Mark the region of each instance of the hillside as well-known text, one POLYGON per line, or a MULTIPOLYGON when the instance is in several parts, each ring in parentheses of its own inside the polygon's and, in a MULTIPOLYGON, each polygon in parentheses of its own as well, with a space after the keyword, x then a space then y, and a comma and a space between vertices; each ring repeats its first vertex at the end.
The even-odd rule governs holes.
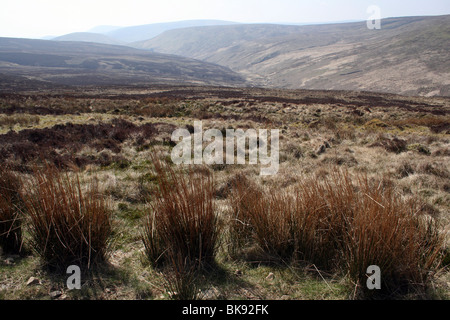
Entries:
POLYGON ((59 41, 73 41, 92 42, 106 44, 117 45, 121 45, 125 44, 121 42, 111 38, 105 35, 100 33, 86 32, 75 32, 77 33, 73 33, 54 38, 50 39, 52 40, 59 41))
POLYGON ((192 27, 208 26, 223 25, 227 25, 236 24, 232 22, 218 20, 185 20, 187 21, 182 21, 162 23, 155 23, 151 24, 134 26, 118 28, 110 31, 104 32, 103 34, 117 41, 128 43, 147 40, 152 38, 166 31, 183 28, 192 27))
POLYGON ((159 54, 123 46, 119 46, 82 42, 75 42, 36 40, 8 38, 0 38, 0 74, 11 79, 2 83, 2 89, 16 90, 45 85, 126 85, 156 83, 184 83, 207 84, 242 85, 244 81, 239 75, 225 67, 187 58, 164 54, 159 54))
POLYGON ((316 89, 357 90, 375 91, 413 95, 450 95, 450 15, 445 16, 392 18, 382 20, 382 30, 369 30, 364 22, 302 26, 268 25, 241 25, 198 27, 181 29, 168 31, 152 39, 136 43, 136 47, 148 49, 157 52, 175 54, 219 64, 242 74, 255 85, 270 87, 316 89))

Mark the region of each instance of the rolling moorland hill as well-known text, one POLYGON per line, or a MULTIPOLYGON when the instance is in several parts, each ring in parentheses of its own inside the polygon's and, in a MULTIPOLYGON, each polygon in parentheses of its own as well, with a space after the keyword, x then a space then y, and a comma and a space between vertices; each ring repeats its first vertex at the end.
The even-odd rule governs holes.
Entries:
POLYGON ((218 20, 185 20, 187 21, 182 21, 162 23, 157 23, 144 25, 125 27, 107 32, 105 35, 116 40, 128 43, 150 39, 166 31, 176 29, 191 27, 214 26, 229 25, 236 24, 233 22, 218 20))
POLYGON ((242 85, 244 82, 241 76, 227 68, 193 59, 164 54, 155 53, 124 46, 117 46, 94 43, 78 42, 68 42, 7 38, 0 38, 0 86, 4 90, 18 90, 72 85, 127 85, 157 83, 183 83, 233 85, 242 85))
POLYGON ((270 25, 237 25, 197 27, 171 30, 149 40, 133 43, 135 47, 151 50, 157 52, 180 55, 222 65, 242 74, 254 85, 267 87, 339 90, 373 91, 413 95, 450 95, 450 15, 429 17, 407 17, 383 19, 381 30, 369 30, 365 21, 360 22, 302 26, 270 25))
POLYGON ((186 21, 181 21, 140 25, 124 27, 114 26, 98 26, 91 29, 86 32, 81 32, 73 33, 56 37, 49 37, 48 40, 65 41, 65 40, 78 41, 95 42, 111 44, 130 44, 135 42, 144 41, 155 37, 166 31, 190 27, 211 26, 216 26, 238 24, 233 22, 218 20, 184 20, 186 21))
POLYGON ((60 41, 73 41, 90 42, 106 44, 117 45, 124 45, 124 43, 109 37, 106 35, 97 33, 87 32, 75 32, 77 33, 72 33, 51 39, 51 40, 60 41))

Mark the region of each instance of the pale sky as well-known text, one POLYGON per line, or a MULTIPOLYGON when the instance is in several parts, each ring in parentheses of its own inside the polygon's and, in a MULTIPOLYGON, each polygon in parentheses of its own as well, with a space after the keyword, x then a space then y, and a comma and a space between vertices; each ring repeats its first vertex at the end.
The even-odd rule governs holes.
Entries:
POLYGON ((73 32, 83 32, 100 25, 129 26, 172 21, 204 19, 213 19, 247 23, 308 23, 356 20, 367 20, 370 15, 366 11, 370 5, 380 6, 382 18, 388 17, 450 14, 450 0, 291 0, 137 0, 0 0, 0 37, 13 37, 36 38, 50 35, 57 36, 73 32))

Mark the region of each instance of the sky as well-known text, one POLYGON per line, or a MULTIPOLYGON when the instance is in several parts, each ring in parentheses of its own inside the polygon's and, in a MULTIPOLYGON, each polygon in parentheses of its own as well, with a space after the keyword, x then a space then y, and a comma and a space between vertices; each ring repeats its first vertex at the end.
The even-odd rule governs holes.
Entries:
POLYGON ((355 20, 367 20, 370 16, 366 9, 372 5, 379 6, 382 18, 406 16, 441 15, 450 14, 450 0, 157 0, 13 0, 0 0, 0 37, 40 38, 46 36, 57 36, 74 32, 83 32, 100 25, 127 26, 186 20, 213 19, 247 23, 309 23, 332 22, 355 20))

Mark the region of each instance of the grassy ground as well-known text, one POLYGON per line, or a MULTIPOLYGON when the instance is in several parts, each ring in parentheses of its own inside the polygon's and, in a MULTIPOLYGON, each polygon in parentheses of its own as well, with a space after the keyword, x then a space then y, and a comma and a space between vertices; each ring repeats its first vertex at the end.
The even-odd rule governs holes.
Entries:
MULTIPOLYGON (((217 215, 224 225, 231 213, 230 200, 231 191, 230 183, 237 174, 243 174, 265 190, 289 190, 308 177, 329 178, 339 167, 353 176, 360 174, 392 181, 399 198, 419 200, 424 215, 438 224, 440 233, 445 238, 447 253, 425 288, 418 287, 388 298, 411 299, 450 299, 450 277, 447 269, 450 225, 450 165, 450 100, 446 98, 415 98, 364 93, 304 91, 282 91, 253 89, 195 88, 172 87, 155 89, 135 88, 53 94, 36 93, 0 96, 0 159, 28 182, 31 166, 44 158, 68 171, 77 170, 83 179, 94 178, 98 181, 99 191, 106 198, 112 209, 113 232, 111 238, 111 250, 105 262, 93 270, 82 273, 82 290, 66 290, 67 277, 47 270, 29 242, 30 237, 25 216, 23 252, 19 255, 2 254, 0 261, 0 299, 169 299, 174 297, 163 271, 153 267, 146 257, 141 237, 146 217, 157 194, 158 183, 152 159, 157 151, 161 159, 168 160, 173 144, 169 139, 174 129, 192 126, 195 120, 202 120, 203 129, 280 129, 280 168, 276 176, 259 177, 259 165, 225 165, 195 166, 194 171, 208 170, 214 177, 214 201, 217 215), (33 277, 37 279, 31 284, 26 283, 33 277)), ((235 259, 228 253, 229 241, 224 231, 220 238, 214 266, 195 274, 199 299, 354 299, 359 297, 359 286, 344 272, 323 270, 310 261, 293 263, 285 261, 267 263, 263 260, 235 259)))

